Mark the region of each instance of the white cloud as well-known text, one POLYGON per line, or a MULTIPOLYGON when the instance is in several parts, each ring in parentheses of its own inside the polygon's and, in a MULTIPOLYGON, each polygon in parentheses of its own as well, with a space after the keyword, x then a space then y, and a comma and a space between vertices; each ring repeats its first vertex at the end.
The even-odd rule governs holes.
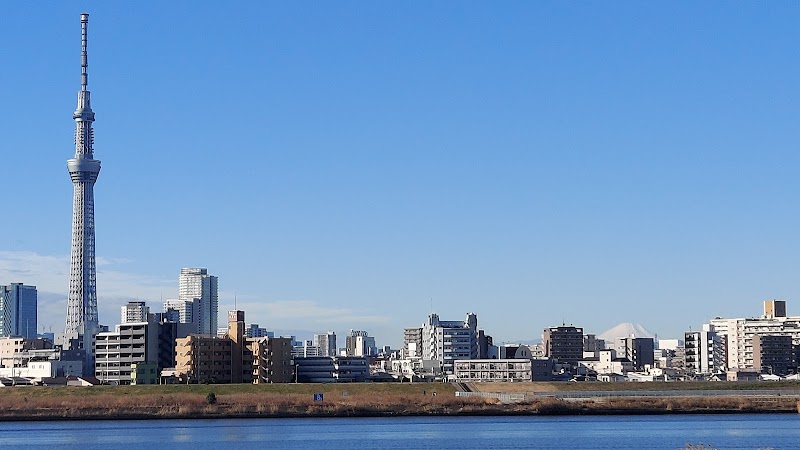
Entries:
MULTIPOLYGON (((324 306, 316 302, 306 300, 261 302, 249 301, 237 302, 235 307, 246 312, 247 321, 260 323, 263 327, 265 323, 269 326, 304 326, 315 325, 322 328, 337 326, 360 327, 382 325, 388 323, 390 318, 386 316, 361 314, 349 308, 324 306)), ((220 311, 234 309, 234 303, 220 303, 220 311)))
MULTIPOLYGON (((39 298, 38 314, 39 318, 39 330, 61 332, 65 322, 67 292, 69 279, 69 256, 42 255, 28 251, 0 251, 0 284, 19 282, 36 286, 39 298)), ((107 258, 97 257, 98 312, 102 324, 113 325, 119 322, 119 308, 128 301, 138 299, 148 302, 151 309, 160 310, 160 297, 176 296, 177 291, 177 280, 134 274, 112 269, 117 265, 123 264, 130 261, 122 258, 107 258)))
POLYGON ((0 283, 20 282, 31 285, 36 285, 39 290, 53 292, 66 291, 68 280, 69 256, 49 256, 27 251, 0 251, 0 283))
MULTIPOLYGON (((238 309, 246 311, 247 322, 275 328, 295 327, 327 329, 336 327, 368 329, 374 327, 385 327, 391 319, 386 316, 366 314, 349 308, 323 305, 317 302, 307 300, 287 301, 260 301, 252 297, 240 296, 236 305, 224 300, 234 298, 233 293, 220 292, 220 327, 224 324, 227 310, 238 309)), ((65 323, 66 301, 69 276, 69 257, 65 255, 60 256, 42 255, 28 251, 0 251, 0 284, 19 282, 36 286, 39 294, 39 330, 61 332, 65 323)), ((123 258, 109 258, 97 257, 97 267, 98 308, 101 324, 112 326, 119 322, 119 308, 128 301, 135 300, 147 301, 152 311, 161 311, 161 299, 177 297, 177 278, 165 278, 120 271, 118 267, 131 261, 123 258)))

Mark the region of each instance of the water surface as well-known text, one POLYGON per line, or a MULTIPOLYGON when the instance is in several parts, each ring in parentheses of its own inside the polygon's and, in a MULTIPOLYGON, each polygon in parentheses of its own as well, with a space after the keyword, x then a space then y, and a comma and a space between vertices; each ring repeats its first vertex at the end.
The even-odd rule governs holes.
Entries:
POLYGON ((525 417, 423 417, 377 418, 230 419, 184 420, 0 422, 0 448, 59 448, 153 450, 158 448, 199 450, 232 448, 243 449, 255 448, 312 450, 345 449, 562 449, 678 449, 688 443, 712 445, 720 449, 785 449, 800 448, 800 416, 792 414, 733 415, 613 416, 525 417))

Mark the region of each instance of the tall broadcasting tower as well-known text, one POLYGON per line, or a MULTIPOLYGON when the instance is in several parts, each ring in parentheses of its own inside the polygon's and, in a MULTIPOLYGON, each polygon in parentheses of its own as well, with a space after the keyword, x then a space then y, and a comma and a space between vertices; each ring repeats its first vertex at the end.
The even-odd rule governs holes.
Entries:
POLYGON ((82 347, 90 353, 91 339, 98 330, 98 317, 96 283, 94 203, 93 189, 100 169, 100 161, 93 158, 93 134, 92 123, 96 119, 90 105, 90 93, 87 89, 88 80, 87 67, 87 38, 88 14, 81 14, 82 43, 81 52, 81 89, 78 93, 77 108, 73 115, 76 124, 75 137, 75 157, 66 162, 74 188, 70 280, 65 335, 74 339, 82 337, 82 347))

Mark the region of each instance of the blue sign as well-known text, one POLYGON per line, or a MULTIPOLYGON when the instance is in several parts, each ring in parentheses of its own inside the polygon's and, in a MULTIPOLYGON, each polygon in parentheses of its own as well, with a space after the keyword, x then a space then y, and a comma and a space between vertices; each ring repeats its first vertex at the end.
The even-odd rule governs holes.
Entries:
POLYGON ((314 396, 314 401, 323 401, 323 394, 321 393, 315 393, 314 396))

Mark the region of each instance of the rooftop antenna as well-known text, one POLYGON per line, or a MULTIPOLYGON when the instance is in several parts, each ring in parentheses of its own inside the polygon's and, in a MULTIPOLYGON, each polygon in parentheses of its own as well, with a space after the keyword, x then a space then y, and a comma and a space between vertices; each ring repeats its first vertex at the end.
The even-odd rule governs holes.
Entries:
POLYGON ((235 291, 234 293, 234 310, 238 310, 237 305, 237 295, 235 291))

